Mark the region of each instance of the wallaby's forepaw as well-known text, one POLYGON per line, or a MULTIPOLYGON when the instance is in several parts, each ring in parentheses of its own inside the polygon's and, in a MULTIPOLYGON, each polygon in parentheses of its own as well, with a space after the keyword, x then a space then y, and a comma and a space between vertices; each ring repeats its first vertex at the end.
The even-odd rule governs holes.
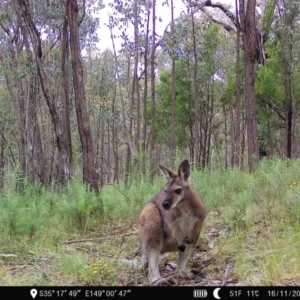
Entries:
POLYGON ((191 239, 187 237, 186 237, 185 241, 187 244, 191 244, 192 243, 192 239, 191 239))
POLYGON ((187 244, 191 244, 195 243, 194 239, 191 237, 186 237, 185 242, 187 244))
POLYGON ((182 245, 178 246, 179 251, 184 252, 186 247, 183 243, 182 245))

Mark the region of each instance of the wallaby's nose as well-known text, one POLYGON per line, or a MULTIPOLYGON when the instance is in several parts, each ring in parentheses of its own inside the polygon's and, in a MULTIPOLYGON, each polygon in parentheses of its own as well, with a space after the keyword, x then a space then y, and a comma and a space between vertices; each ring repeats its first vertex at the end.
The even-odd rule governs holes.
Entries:
POLYGON ((171 206, 171 202, 167 200, 163 201, 162 205, 165 210, 169 210, 171 206))

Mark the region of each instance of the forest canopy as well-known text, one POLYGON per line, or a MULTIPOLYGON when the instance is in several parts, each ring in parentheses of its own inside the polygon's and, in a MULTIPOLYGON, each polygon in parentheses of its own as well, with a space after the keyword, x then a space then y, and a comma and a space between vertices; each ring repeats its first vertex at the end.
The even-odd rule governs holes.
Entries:
POLYGON ((16 174, 18 178, 49 185, 53 183, 64 184, 77 175, 97 193, 104 184, 123 180, 130 184, 130 174, 148 174, 152 180, 160 162, 167 164, 181 157, 189 158, 195 169, 219 169, 236 168, 254 171, 261 157, 298 158, 300 150, 298 116, 300 90, 299 3, 291 0, 236 1, 237 7, 229 7, 219 1, 183 1, 182 12, 174 14, 174 1, 165 1, 171 21, 161 35, 156 32, 157 24, 162 21, 157 15, 159 4, 154 0, 111 1, 109 5, 111 13, 107 24, 98 19, 98 12, 106 8, 102 2, 90 0, 41 1, 31 0, 2 0, 0 6, 0 185, 4 188, 11 173, 16 174), (106 48, 98 39, 104 29, 111 31, 111 46, 106 48), (121 41, 121 50, 114 46, 121 41), (130 23, 133 32, 127 30, 130 23))

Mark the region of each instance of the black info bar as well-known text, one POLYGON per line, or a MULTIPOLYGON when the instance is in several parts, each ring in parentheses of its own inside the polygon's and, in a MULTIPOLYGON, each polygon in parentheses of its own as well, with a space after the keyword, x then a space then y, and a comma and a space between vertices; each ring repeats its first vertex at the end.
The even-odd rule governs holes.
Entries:
POLYGON ((72 287, 68 286, 54 287, 27 287, 21 286, 19 287, 0 287, 1 299, 11 299, 15 298, 24 300, 29 299, 95 299, 144 299, 149 298, 153 300, 159 299, 162 297, 185 300, 188 299, 296 299, 300 299, 300 287, 293 286, 283 287, 244 287, 246 286, 222 287, 180 286, 164 286, 160 287, 142 286, 124 287, 76 286, 72 287))

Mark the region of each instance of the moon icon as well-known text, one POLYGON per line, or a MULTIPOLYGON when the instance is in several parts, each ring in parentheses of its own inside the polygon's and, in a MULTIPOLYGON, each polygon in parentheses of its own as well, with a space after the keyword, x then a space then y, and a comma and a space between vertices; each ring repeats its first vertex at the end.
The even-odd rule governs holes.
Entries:
POLYGON ((218 294, 218 293, 220 289, 221 288, 215 288, 213 292, 213 295, 215 299, 221 299, 218 294))

